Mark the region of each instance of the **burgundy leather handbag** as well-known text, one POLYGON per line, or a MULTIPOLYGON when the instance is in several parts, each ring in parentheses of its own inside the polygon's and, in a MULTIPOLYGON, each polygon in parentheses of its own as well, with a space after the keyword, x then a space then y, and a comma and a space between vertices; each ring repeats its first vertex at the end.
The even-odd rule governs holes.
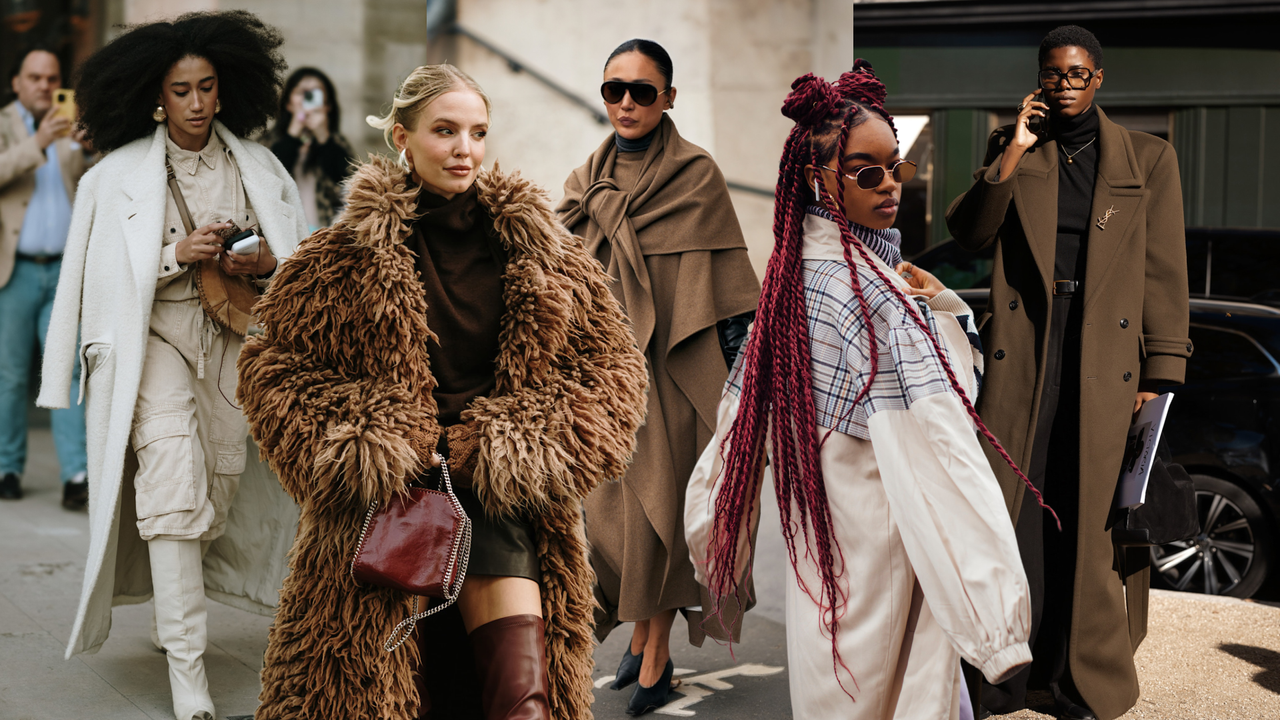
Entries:
POLYGON ((411 486, 382 506, 376 500, 369 506, 349 571, 357 583, 396 589, 414 595, 413 614, 396 626, 384 645, 384 651, 393 652, 409 638, 417 621, 441 611, 456 601, 465 577, 471 546, 471 521, 453 492, 447 465, 445 460, 441 465, 441 491, 411 486), (419 595, 442 601, 419 613, 419 595))

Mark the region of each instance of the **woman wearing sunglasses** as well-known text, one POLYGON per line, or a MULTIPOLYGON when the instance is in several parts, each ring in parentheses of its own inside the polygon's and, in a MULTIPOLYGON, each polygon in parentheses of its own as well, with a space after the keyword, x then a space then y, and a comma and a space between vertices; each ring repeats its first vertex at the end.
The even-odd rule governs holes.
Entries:
POLYGON ((1000 686, 983 689, 983 705, 1002 713, 1023 709, 1030 676, 1042 677, 1053 693, 1060 718, 1116 718, 1135 704, 1139 690, 1132 654, 1145 634, 1149 562, 1147 550, 1113 550, 1108 529, 1130 418, 1160 385, 1180 384, 1192 346, 1188 338, 1188 287, 1181 194, 1176 156, 1169 142, 1115 125, 1093 101, 1103 81, 1102 48, 1090 31, 1069 25, 1050 32, 1040 47, 1036 92, 1023 99, 1015 125, 996 129, 972 189, 952 203, 946 220, 958 243, 972 251, 997 244, 985 340, 990 354, 982 414, 1062 519, 1062 529, 1045 519, 1017 478, 995 462, 1016 528, 1026 572, 1033 585, 1033 644, 1037 667, 1000 686))
POLYGON ((752 553, 750 542, 760 511, 763 465, 769 460, 787 550, 786 626, 792 712, 797 719, 959 719, 967 702, 961 657, 997 681, 1029 662, 1029 596, 1012 526, 1003 515, 1003 499, 973 428, 990 437, 971 406, 980 380, 981 353, 969 338, 971 312, 958 296, 926 273, 907 268, 908 280, 892 269, 899 260, 894 225, 903 183, 915 167, 902 161, 892 119, 883 108, 885 88, 864 60, 832 85, 809 74, 796 81, 782 109, 796 124, 786 142, 777 185, 774 247, 756 320, 720 403, 717 430, 689 482, 685 522, 694 567, 716 598, 742 596, 752 553))
POLYGON ((690 608, 707 607, 689 562, 681 520, 685 486, 698 454, 711 437, 718 394, 757 303, 759 288, 724 178, 709 154, 681 137, 666 111, 675 105, 671 58, 661 46, 648 40, 631 40, 616 48, 606 63, 601 93, 615 132, 566 180, 565 197, 557 211, 563 224, 582 238, 613 280, 613 289, 628 314, 650 371, 646 423, 640 430, 635 458, 620 483, 601 484, 586 500, 587 531, 605 615, 598 619, 597 636, 602 640, 619 622, 635 622, 631 641, 612 688, 621 689, 639 680, 627 711, 636 715, 665 704, 672 674, 668 642, 676 610, 687 613, 690 643, 703 643, 702 612, 690 608))

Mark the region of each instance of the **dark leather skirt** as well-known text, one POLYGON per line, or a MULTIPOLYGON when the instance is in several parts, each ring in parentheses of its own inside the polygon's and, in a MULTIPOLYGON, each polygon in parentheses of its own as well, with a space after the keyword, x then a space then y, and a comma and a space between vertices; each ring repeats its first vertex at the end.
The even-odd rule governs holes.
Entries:
POLYGON ((527 518, 517 517, 495 518, 488 516, 478 498, 468 489, 454 487, 454 491, 472 523, 471 553, 467 570, 467 576, 481 575, 521 577, 540 582, 540 568, 536 550, 533 525, 527 518))

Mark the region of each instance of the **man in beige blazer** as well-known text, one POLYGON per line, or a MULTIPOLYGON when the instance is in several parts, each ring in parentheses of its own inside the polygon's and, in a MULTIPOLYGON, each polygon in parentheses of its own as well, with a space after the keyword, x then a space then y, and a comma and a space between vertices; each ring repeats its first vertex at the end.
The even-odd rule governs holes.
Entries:
MULTIPOLYGON (((54 92, 63 84, 58 57, 45 49, 33 48, 20 54, 10 80, 17 99, 0 110, 0 500, 16 500, 22 497, 20 477, 26 463, 28 386, 35 343, 44 346, 78 181, 86 169, 86 149, 72 135, 72 122, 52 112, 54 92)), ((70 408, 52 411, 51 424, 63 482, 63 506, 73 511, 84 508, 88 500, 84 411, 73 396, 70 408)))

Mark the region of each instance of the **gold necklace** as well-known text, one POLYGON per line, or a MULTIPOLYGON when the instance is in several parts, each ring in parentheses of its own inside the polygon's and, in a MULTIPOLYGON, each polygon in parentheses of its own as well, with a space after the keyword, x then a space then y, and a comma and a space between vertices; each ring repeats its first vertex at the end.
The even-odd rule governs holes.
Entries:
POLYGON ((1096 136, 1074 153, 1068 153, 1063 145, 1059 141, 1058 145, 1066 157, 1067 164, 1073 164, 1072 158, 1077 155, 1094 142, 1098 137, 1096 136))

